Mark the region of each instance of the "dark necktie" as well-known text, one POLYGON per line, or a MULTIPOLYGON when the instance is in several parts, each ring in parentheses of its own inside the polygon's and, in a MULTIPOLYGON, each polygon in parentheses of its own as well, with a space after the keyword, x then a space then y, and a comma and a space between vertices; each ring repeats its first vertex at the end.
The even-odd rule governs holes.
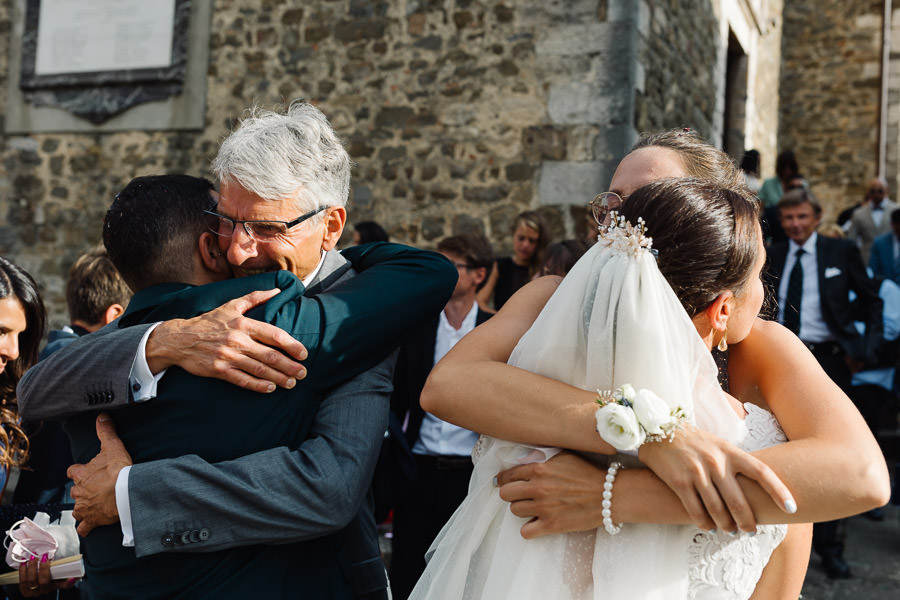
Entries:
POLYGON ((802 300, 803 284, 803 271, 801 261, 804 251, 801 247, 796 253, 796 261, 790 273, 789 278, 783 318, 783 324, 794 333, 799 335, 800 323, 800 308, 802 300))

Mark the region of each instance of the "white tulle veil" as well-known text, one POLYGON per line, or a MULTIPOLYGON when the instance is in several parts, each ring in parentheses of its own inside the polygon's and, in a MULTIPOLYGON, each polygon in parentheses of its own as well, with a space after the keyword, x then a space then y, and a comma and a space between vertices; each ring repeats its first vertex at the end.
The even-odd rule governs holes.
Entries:
MULTIPOLYGON (((642 234, 629 226, 613 228, 576 263, 512 353, 508 363, 588 390, 608 390, 628 382, 636 388, 650 388, 673 406, 685 407, 695 425, 737 444, 743 432, 741 422, 721 392, 714 360, 660 269, 642 234)), ((627 525, 613 538, 603 531, 549 536, 524 541, 518 531, 525 521, 511 514, 491 483, 498 471, 522 462, 547 459, 553 451, 483 437, 468 497, 432 546, 429 566, 412 598, 503 599, 507 598, 608 599, 669 599, 686 597, 688 526, 627 525)), ((510 412, 515 410, 515 398, 509 398, 510 412)), ((613 495, 613 503, 625 501, 613 495)))

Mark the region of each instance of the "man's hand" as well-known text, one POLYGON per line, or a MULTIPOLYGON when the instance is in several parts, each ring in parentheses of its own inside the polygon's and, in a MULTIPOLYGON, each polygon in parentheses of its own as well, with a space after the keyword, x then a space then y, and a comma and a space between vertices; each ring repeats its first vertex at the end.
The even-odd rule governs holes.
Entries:
POLYGON ((242 316, 245 312, 275 296, 280 289, 254 292, 230 301, 218 308, 192 319, 176 319, 164 322, 154 329, 147 341, 146 356, 151 372, 156 373, 170 366, 176 365, 197 376, 217 378, 256 392, 273 392, 277 386, 289 389, 306 375, 306 369, 298 362, 308 357, 304 346, 280 328, 242 316))
POLYGON ((757 482, 784 512, 792 513, 796 511, 796 505, 790 492, 778 476, 764 463, 748 453, 712 434, 692 427, 683 427, 677 431, 671 443, 665 441, 643 444, 639 450, 639 459, 677 494, 693 522, 702 529, 733 532, 738 528, 744 531, 754 531, 757 523, 752 510, 738 482, 738 475, 742 475, 757 482))
POLYGON ((510 510, 518 516, 531 519, 521 529, 522 536, 527 539, 549 534, 591 530, 602 526, 601 501, 606 471, 574 454, 563 452, 544 463, 532 463, 514 467, 502 472, 497 476, 500 487, 500 497, 510 503, 510 510))
POLYGON ((122 468, 133 464, 131 457, 116 434, 112 420, 108 414, 102 413, 97 417, 96 429, 101 445, 101 452, 86 465, 74 464, 67 471, 67 475, 75 484, 70 494, 75 501, 73 515, 78 522, 77 530, 80 536, 85 536, 93 529, 98 526, 113 524, 119 521, 115 492, 115 486, 118 475, 122 468))

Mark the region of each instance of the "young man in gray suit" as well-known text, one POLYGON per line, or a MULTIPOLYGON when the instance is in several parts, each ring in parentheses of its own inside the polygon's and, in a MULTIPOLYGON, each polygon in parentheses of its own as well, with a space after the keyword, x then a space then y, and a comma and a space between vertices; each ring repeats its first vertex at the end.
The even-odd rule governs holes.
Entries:
MULTIPOLYGON (((137 557, 173 551, 211 551, 253 544, 300 542, 335 533, 333 544, 356 568, 331 585, 318 582, 309 597, 384 597, 386 584, 377 551, 374 528, 369 505, 363 501, 386 422, 391 364, 384 363, 331 390, 321 402, 311 436, 297 449, 275 448, 233 461, 213 465, 196 457, 181 457, 126 467, 131 460, 110 437, 103 450, 87 467, 72 469, 81 532, 122 519, 125 545, 132 529, 137 557), (353 520, 359 535, 348 537, 339 532, 353 520)), ((349 158, 320 111, 303 103, 293 105, 286 115, 257 112, 224 142, 213 166, 223 186, 215 215, 221 250, 236 275, 250 275, 282 269, 292 272, 312 289, 331 285, 334 250, 346 219, 345 204, 349 188, 349 158)), ((239 320, 242 334, 227 328, 249 304, 263 297, 253 295, 196 318, 164 322, 154 329, 139 325, 109 334, 91 345, 91 335, 62 351, 23 381, 18 396, 24 413, 36 417, 126 405, 155 386, 130 377, 138 348, 146 342, 146 365, 151 373, 175 365, 198 375, 217 374, 246 387, 271 391, 275 387, 264 379, 222 368, 218 357, 232 353, 235 342, 248 343, 247 331, 262 342, 275 342, 297 359, 306 354, 300 343, 256 321, 239 320)), ((249 359, 236 359, 237 366, 290 388, 300 384, 292 377, 255 369, 258 359, 280 363, 279 369, 299 377, 301 365, 257 344, 249 359)), ((301 580, 296 585, 303 590, 308 582, 301 580)))

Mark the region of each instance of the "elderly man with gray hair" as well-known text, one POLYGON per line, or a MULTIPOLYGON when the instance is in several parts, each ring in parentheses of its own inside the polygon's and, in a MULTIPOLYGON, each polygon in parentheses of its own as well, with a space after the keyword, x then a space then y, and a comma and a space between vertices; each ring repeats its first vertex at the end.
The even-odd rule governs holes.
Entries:
POLYGON ((865 265, 869 262, 872 245, 876 237, 891 232, 890 213, 899 206, 889 198, 889 188, 885 177, 876 177, 869 181, 864 202, 853 211, 847 230, 847 237, 857 243, 865 265))
MULTIPOLYGON (((303 563, 279 576, 296 578, 296 594, 312 598, 387 598, 387 586, 367 495, 371 474, 386 426, 394 357, 329 390, 321 400, 308 438, 297 449, 276 448, 213 465, 194 455, 134 465, 107 419, 97 421, 103 449, 89 464, 71 468, 80 533, 121 520, 124 546, 133 545, 138 557, 173 551, 206 552, 256 544, 281 544, 326 538, 310 548, 320 562, 324 547, 341 566, 342 576, 323 583, 324 573, 305 573, 303 563)), ((295 102, 284 114, 255 110, 223 143, 212 167, 221 182, 218 204, 208 212, 218 241, 209 248, 210 261, 224 257, 238 278, 285 269, 303 281, 307 296, 338 288, 350 265, 334 249, 345 225, 351 161, 322 112, 307 103, 295 102)), ((273 295, 256 291, 197 317, 129 327, 84 338, 58 353, 23 380, 18 397, 30 419, 57 416, 148 401, 166 391, 164 370, 175 365, 195 375, 219 378, 248 389, 264 392, 304 385, 306 348, 279 328, 243 317, 243 312, 273 295)), ((397 339, 357 340, 359 327, 337 325, 341 343, 364 343, 389 347, 411 326, 406 296, 396 293, 394 314, 380 315, 396 323, 397 339)), ((373 297, 383 298, 391 290, 377 289, 370 290, 373 297)), ((439 311, 447 296, 436 295, 434 312, 439 311)))

